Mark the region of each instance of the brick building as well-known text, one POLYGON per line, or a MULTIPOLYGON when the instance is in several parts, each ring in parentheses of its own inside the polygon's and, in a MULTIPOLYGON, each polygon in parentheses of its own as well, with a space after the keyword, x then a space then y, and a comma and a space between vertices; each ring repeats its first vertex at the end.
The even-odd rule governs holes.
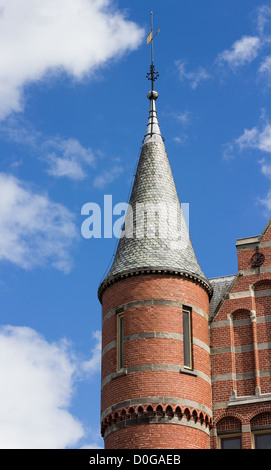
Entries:
POLYGON ((101 427, 106 449, 219 448, 271 448, 271 229, 270 222, 260 236, 237 240, 238 274, 208 280, 199 265, 191 242, 177 193, 157 118, 156 105, 158 94, 153 88, 148 97, 150 101, 149 117, 122 235, 111 268, 99 288, 98 294, 102 307, 102 373, 101 396, 101 427))

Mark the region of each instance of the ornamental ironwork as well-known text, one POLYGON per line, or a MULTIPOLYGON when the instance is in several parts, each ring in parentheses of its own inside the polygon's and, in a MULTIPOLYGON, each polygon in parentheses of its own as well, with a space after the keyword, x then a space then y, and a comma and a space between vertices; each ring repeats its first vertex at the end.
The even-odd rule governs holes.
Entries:
POLYGON ((255 252, 252 257, 251 260, 251 264, 252 268, 256 268, 261 266, 264 262, 265 261, 265 257, 263 253, 259 252, 259 248, 257 245, 255 252))

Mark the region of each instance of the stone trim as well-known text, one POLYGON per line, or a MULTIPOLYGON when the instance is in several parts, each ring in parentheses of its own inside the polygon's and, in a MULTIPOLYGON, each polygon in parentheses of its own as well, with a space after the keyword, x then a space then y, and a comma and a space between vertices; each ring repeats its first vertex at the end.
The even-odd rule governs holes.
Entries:
MULTIPOLYGON (((142 372, 165 371, 178 373, 183 372, 182 365, 173 364, 157 363, 153 364, 145 364, 137 365, 130 367, 126 368, 128 374, 138 372, 142 372)), ((198 370, 193 369, 194 374, 198 377, 204 380, 211 385, 211 379, 207 375, 202 372, 198 370)), ((104 378, 102 382, 101 387, 102 388, 113 379, 115 378, 116 371, 108 375, 104 378)))
POLYGON ((254 291, 252 294, 251 290, 247 291, 241 291, 229 294, 229 299, 241 299, 249 297, 254 297, 258 298, 262 297, 269 296, 271 295, 271 289, 268 289, 264 290, 254 291))
POLYGON ((123 309, 123 311, 134 308, 144 306, 150 306, 154 305, 163 306, 170 306, 182 309, 185 307, 188 307, 192 309, 192 311, 202 316, 208 321, 208 315, 199 307, 186 303, 169 299, 146 299, 144 300, 134 301, 126 303, 112 309, 106 313, 103 320, 103 324, 109 318, 113 315, 116 314, 116 310, 123 309))
POLYGON ((264 248, 271 247, 271 241, 259 242, 259 237, 254 237, 251 239, 245 239, 240 241, 236 243, 236 246, 238 246, 238 251, 240 251, 253 250, 255 247, 255 243, 260 248, 264 248))
POLYGON ((155 405, 163 404, 167 406, 169 404, 174 407, 181 406, 182 408, 186 408, 197 409, 198 411, 208 415, 212 418, 212 410, 208 407, 200 403, 187 399, 175 397, 159 396, 152 396, 148 397, 144 397, 126 400, 121 402, 116 403, 107 408, 102 412, 101 417, 101 421, 108 415, 113 413, 118 410, 122 410, 123 408, 127 408, 141 406, 145 406, 150 404, 155 405))
POLYGON ((259 323, 264 323, 271 322, 271 315, 267 315, 263 316, 257 316, 256 320, 258 324, 259 323))
POLYGON ((236 406, 248 404, 253 404, 258 403, 260 404, 264 402, 268 402, 271 401, 271 393, 267 393, 269 394, 263 394, 248 396, 243 396, 239 397, 233 396, 230 399, 227 403, 227 406, 236 406))
MULTIPOLYGON (((146 332, 128 335, 124 337, 124 343, 145 339, 153 339, 151 338, 160 339, 170 339, 177 340, 181 342, 183 341, 183 335, 181 334, 171 332, 149 331, 151 332, 146 332)), ((192 338, 192 344, 196 345, 201 348, 205 350, 210 355, 210 348, 205 343, 200 340, 196 338, 192 338)), ((104 348, 102 352, 102 357, 110 350, 116 347, 116 341, 112 341, 107 344, 104 348)))
MULTIPOLYGON (((254 371, 242 373, 230 373, 213 375, 212 378, 212 382, 224 381, 233 380, 244 380, 248 379, 255 378, 255 369, 254 371)), ((268 370, 263 370, 257 371, 257 376, 262 377, 266 377, 271 376, 271 369, 266 369, 268 370)))
POLYGON ((164 267, 149 267, 147 268, 140 268, 126 272, 114 275, 109 278, 104 280, 100 285, 98 291, 98 298, 102 304, 102 297, 105 290, 111 285, 126 278, 134 276, 150 274, 167 275, 174 275, 180 277, 185 278, 199 285, 206 291, 210 299, 214 291, 208 281, 195 274, 193 274, 175 269, 164 267))
POLYGON ((117 342, 114 340, 112 341, 105 346, 102 351, 102 357, 110 350, 116 347, 117 342))
POLYGON ((240 270, 240 273, 245 276, 248 276, 256 274, 254 273, 259 271, 257 270, 260 269, 261 274, 262 273, 266 273, 271 272, 271 266, 262 266, 259 268, 254 268, 245 270, 240 270))
MULTIPOLYGON (((229 320, 223 320, 214 322, 211 324, 211 328, 228 327, 230 326, 230 324, 229 320)), ((271 322, 271 315, 267 315, 263 316, 256 316, 256 323, 264 323, 271 322)), ((251 324, 251 319, 243 319, 241 320, 235 320, 235 326, 240 326, 248 324, 251 324)))
MULTIPOLYGON (((253 351, 254 349, 254 344, 250 344, 252 345, 239 346, 235 347, 231 346, 212 348, 211 349, 211 355, 214 355, 226 353, 237 353, 253 351)), ((271 342, 266 342, 268 343, 259 343, 255 344, 255 349, 260 350, 270 349, 271 347, 271 342)))
POLYGON ((199 422, 194 422, 192 419, 188 421, 186 418, 180 420, 178 417, 160 417, 156 416, 152 417, 145 416, 143 417, 138 417, 124 420, 114 424, 107 428, 103 435, 104 439, 110 434, 120 429, 126 428, 132 426, 138 426, 144 424, 148 424, 152 425, 157 424, 161 424, 168 425, 166 424, 175 425, 180 425, 197 429, 205 433, 210 437, 210 429, 203 424, 199 422))
POLYGON ((249 297, 251 297, 251 292, 249 291, 238 291, 240 292, 230 293, 229 295, 229 299, 241 299, 249 297))
POLYGON ((124 337, 124 342, 128 342, 133 341, 144 339, 160 338, 165 339, 172 339, 176 340, 183 341, 183 335, 178 333, 170 332, 151 331, 149 332, 145 332, 132 334, 124 337))

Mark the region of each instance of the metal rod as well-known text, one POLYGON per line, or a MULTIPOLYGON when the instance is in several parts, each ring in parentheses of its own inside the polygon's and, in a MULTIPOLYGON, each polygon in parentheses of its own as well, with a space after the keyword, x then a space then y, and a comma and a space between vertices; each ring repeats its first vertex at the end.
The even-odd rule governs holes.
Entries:
POLYGON ((153 13, 151 10, 151 30, 148 36, 147 40, 147 44, 149 44, 150 41, 151 43, 151 62, 150 71, 147 75, 147 77, 150 81, 151 80, 152 87, 152 91, 154 91, 154 83, 156 79, 157 79, 159 75, 158 72, 155 71, 154 62, 153 40, 155 36, 159 33, 160 29, 160 27, 157 32, 153 36, 153 13))
MULTIPOLYGON (((151 44, 151 63, 153 66, 153 36, 150 37, 152 37, 151 44)), ((153 31, 153 13, 151 10, 151 34, 153 31)))

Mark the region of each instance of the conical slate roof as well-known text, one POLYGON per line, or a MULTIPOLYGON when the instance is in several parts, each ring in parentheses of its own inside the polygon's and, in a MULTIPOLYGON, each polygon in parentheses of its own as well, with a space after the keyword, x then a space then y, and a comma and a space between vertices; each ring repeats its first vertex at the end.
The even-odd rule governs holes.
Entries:
POLYGON ((177 193, 166 151, 157 118, 156 106, 157 92, 151 91, 148 95, 150 102, 149 118, 132 190, 123 230, 112 265, 99 289, 100 296, 106 285, 121 277, 142 272, 172 272, 193 278, 204 285, 209 292, 210 286, 207 279, 201 269, 197 260, 189 235, 177 193))

